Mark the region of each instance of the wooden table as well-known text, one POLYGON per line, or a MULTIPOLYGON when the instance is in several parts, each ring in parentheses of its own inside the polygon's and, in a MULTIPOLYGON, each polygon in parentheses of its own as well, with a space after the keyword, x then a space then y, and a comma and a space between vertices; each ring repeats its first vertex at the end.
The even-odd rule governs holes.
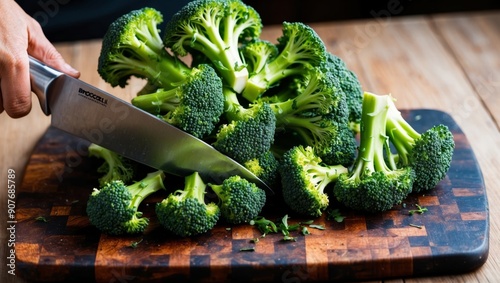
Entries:
MULTIPOLYGON (((374 19, 359 21, 311 24, 327 45, 328 49, 345 60, 349 67, 357 73, 365 89, 375 93, 392 93, 398 100, 398 107, 402 109, 427 108, 445 111, 451 115, 465 133, 475 153, 484 176, 490 211, 490 238, 489 257, 486 263, 475 272, 461 275, 429 278, 396 279, 392 282, 482 282, 498 280, 500 276, 500 220, 496 217, 500 212, 500 191, 496 189, 500 184, 500 163, 497 158, 500 154, 500 97, 500 12, 479 13, 374 19)), ((29 116, 19 119, 11 119, 4 113, 0 115, 0 127, 3 132, 0 144, 0 178, 2 185, 0 197, 0 217, 1 231, 6 231, 7 215, 7 203, 6 184, 8 168, 15 170, 17 185, 21 182, 25 167, 33 147, 49 126, 50 119, 44 116, 36 102, 29 116)), ((100 40, 57 44, 58 49, 71 64, 82 72, 81 79, 127 100, 142 87, 142 82, 134 79, 126 89, 113 89, 103 81, 96 72, 100 40)), ((19 278, 7 274, 6 263, 8 233, 2 232, 0 282, 24 282, 19 278)), ((281 34, 280 26, 266 26, 262 38, 273 40, 281 34)))

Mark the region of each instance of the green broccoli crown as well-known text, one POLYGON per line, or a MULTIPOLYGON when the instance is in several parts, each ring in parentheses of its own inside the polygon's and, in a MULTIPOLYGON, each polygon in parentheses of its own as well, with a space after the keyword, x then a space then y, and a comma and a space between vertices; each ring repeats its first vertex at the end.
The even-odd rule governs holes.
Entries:
POLYGON ((396 151, 395 159, 397 160, 397 164, 391 167, 397 167, 410 166, 414 168, 416 176, 412 191, 417 192, 428 190, 433 188, 444 178, 450 167, 455 145, 453 135, 447 126, 443 125, 436 125, 421 134, 414 129, 402 116, 395 106, 393 99, 389 100, 389 112, 387 120, 387 134, 396 151))
POLYGON ((279 163, 277 159, 271 150, 258 157, 252 159, 245 162, 244 166, 254 174, 265 183, 272 187, 276 185, 278 181, 278 171, 279 163))
POLYGON ((247 223, 259 215, 266 202, 266 196, 265 191, 256 186, 255 184, 244 179, 236 175, 226 179, 219 185, 211 184, 209 185, 219 198, 221 215, 229 224, 236 224, 247 223))
POLYGON ((272 86, 284 79, 284 78, 303 73, 305 68, 309 66, 320 66, 322 62, 326 60, 326 48, 323 42, 316 32, 309 26, 300 22, 291 23, 283 22, 283 35, 279 37, 277 46, 279 53, 274 59, 267 63, 267 66, 259 72, 254 74, 249 78, 246 86, 243 91, 242 96, 249 101, 253 102, 272 86))
POLYGON ((215 203, 205 203, 206 185, 198 173, 197 172, 185 177, 184 190, 178 190, 172 193, 166 198, 156 205, 155 210, 158 220, 163 227, 174 234, 183 237, 196 235, 204 233, 212 229, 218 221, 220 214, 220 209, 215 203))
POLYGON ((363 97, 363 92, 361 84, 356 74, 348 68, 343 60, 334 54, 327 52, 327 59, 321 66, 332 73, 334 77, 338 80, 338 84, 346 96, 349 114, 349 120, 351 123, 351 128, 359 131, 359 125, 361 118, 362 103, 363 97))
POLYGON ((260 39, 256 39, 252 41, 244 44, 240 49, 242 55, 244 59, 248 70, 251 76, 252 75, 259 72, 265 68, 269 62, 273 60, 277 56, 279 52, 277 46, 271 42, 266 40, 260 39))
POLYGON ((133 76, 140 78, 147 79, 156 85, 167 87, 180 80, 184 79, 184 73, 190 70, 183 62, 172 56, 165 49, 157 25, 163 21, 163 17, 160 12, 152 8, 142 8, 144 9, 134 10, 120 17, 111 23, 103 38, 101 51, 98 61, 98 72, 104 80, 114 86, 125 87, 130 77, 133 76))
POLYGON ((177 12, 167 24, 165 29, 164 42, 166 46, 171 48, 174 53, 183 56, 187 55, 191 50, 195 50, 205 55, 213 64, 230 87, 239 92, 243 89, 248 78, 248 72, 239 53, 239 45, 244 41, 259 37, 262 29, 262 23, 259 14, 251 7, 238 0, 196 0, 187 4, 177 12))
POLYGON ((331 122, 328 126, 332 129, 333 135, 328 135, 329 139, 326 139, 323 143, 313 144, 316 153, 326 164, 335 165, 337 164, 345 166, 349 166, 353 164, 356 158, 358 146, 355 135, 349 125, 350 124, 335 122, 331 122))
POLYGON ((156 115, 162 116, 165 121, 199 138, 202 138, 213 132, 224 110, 224 98, 222 90, 222 82, 213 68, 208 65, 202 64, 192 70, 191 74, 180 85, 174 89, 159 89, 153 93, 140 95, 132 99, 132 104, 144 110, 156 115))
POLYGON ((335 182, 340 174, 347 172, 347 168, 340 165, 327 165, 323 164, 321 159, 317 156, 312 147, 304 147, 299 145, 292 148, 283 155, 279 168, 281 177, 282 187, 282 191, 285 202, 291 209, 298 213, 314 217, 319 217, 329 204, 329 198, 324 189, 330 184, 335 182))
POLYGON ((134 167, 132 161, 114 152, 96 144, 91 143, 88 148, 89 156, 98 158, 103 159, 102 165, 97 168, 97 172, 103 174, 98 180, 100 186, 104 186, 105 184, 115 180, 120 180, 124 182, 129 182, 133 178, 134 172, 134 167))
POLYGON ((159 190, 164 188, 163 183, 164 173, 160 171, 149 173, 143 180, 127 186, 120 180, 112 181, 106 184, 99 189, 95 189, 89 197, 86 210, 90 223, 103 232, 112 235, 116 235, 142 233, 149 224, 149 219, 142 216, 142 212, 138 211, 140 203, 148 196, 159 190))
POLYGON ((398 169, 391 169, 386 162, 386 152, 389 148, 388 138, 386 134, 386 120, 389 106, 388 105, 389 96, 380 96, 365 92, 363 102, 363 114, 361 122, 360 142, 358 155, 351 169, 348 173, 342 174, 338 179, 334 187, 334 194, 339 201, 345 205, 354 209, 370 211, 385 211, 400 203, 411 191, 415 175, 412 167, 402 167, 398 169))
POLYGON ((256 104, 246 109, 240 108, 237 119, 222 125, 216 135, 216 141, 212 144, 216 149, 234 159, 238 162, 243 163, 254 158, 256 158, 269 151, 274 141, 274 137, 276 126, 276 118, 273 111, 268 104, 256 104))

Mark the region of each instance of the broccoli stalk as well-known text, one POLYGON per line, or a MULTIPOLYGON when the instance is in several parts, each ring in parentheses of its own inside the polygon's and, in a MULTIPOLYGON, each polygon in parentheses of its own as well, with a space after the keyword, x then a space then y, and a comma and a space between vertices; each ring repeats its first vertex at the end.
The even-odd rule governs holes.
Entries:
POLYGON ((190 76, 180 85, 173 89, 165 89, 161 88, 152 93, 140 95, 132 99, 132 104, 137 107, 156 115, 160 115, 167 122, 199 138, 202 138, 213 132, 224 110, 224 98, 222 90, 222 82, 213 68, 208 65, 201 64, 196 68, 192 69, 190 76))
POLYGON ((297 22, 295 23, 283 22, 283 35, 278 40, 277 46, 280 53, 258 72, 249 77, 246 87, 243 91, 242 96, 249 101, 252 102, 259 98, 263 93, 283 79, 290 76, 302 73, 307 66, 319 66, 326 58, 326 49, 324 43, 314 30, 309 26, 303 23, 297 22))
POLYGON ((156 205, 155 210, 159 221, 162 226, 176 235, 183 237, 201 234, 206 232, 213 228, 219 219, 220 213, 219 207, 214 203, 205 204, 206 185, 197 171, 185 178, 184 190, 177 190, 156 205))
POLYGON ((252 75, 259 72, 265 68, 269 62, 273 60, 279 53, 277 46, 269 41, 260 39, 256 39, 243 45, 240 49, 244 60, 247 65, 247 68, 251 76, 252 75))
POLYGON ((389 142, 386 132, 386 120, 389 107, 389 97, 376 95, 366 92, 363 99, 359 152, 354 164, 348 173, 340 175, 334 187, 334 194, 339 201, 345 205, 354 209, 369 211, 385 211, 400 203, 411 191, 415 176, 413 168, 409 167, 402 167, 398 169, 391 169, 387 163, 385 154, 389 147, 389 142))
POLYGON ((391 168, 410 166, 414 168, 416 176, 413 188, 413 192, 420 192, 434 188, 445 176, 450 167, 455 144, 454 145, 453 135, 447 126, 441 124, 434 126, 421 134, 414 129, 402 116, 400 112, 396 107, 392 98, 388 100, 389 108, 387 118, 387 134, 391 142, 396 150, 396 154, 391 154, 391 168))
POLYGON ((300 145, 292 148, 283 155, 279 168, 281 177, 282 191, 285 203, 294 211, 298 213, 313 217, 319 217, 329 204, 329 198, 325 190, 328 185, 335 182, 340 175, 347 172, 347 168, 341 165, 325 165, 310 146, 304 147, 300 145))
POLYGON ((138 211, 139 206, 143 200, 152 194, 164 188, 163 182, 164 174, 161 170, 149 174, 141 180, 130 185, 125 185, 123 181, 119 180, 111 181, 98 189, 94 189, 88 200, 86 211, 90 222, 102 232, 112 235, 130 234, 141 233, 145 230, 149 223, 149 219, 142 216, 142 212, 138 211))
POLYGON ((98 179, 100 187, 111 181, 116 180, 120 180, 126 183, 130 181, 133 177, 134 173, 133 162, 130 160, 114 152, 96 144, 91 143, 88 148, 89 156, 99 158, 104 160, 101 166, 97 167, 97 172, 104 174, 98 179))
POLYGON ((144 8, 139 10, 134 10, 120 17, 111 23, 103 38, 102 47, 98 61, 98 72, 104 80, 113 86, 125 87, 129 78, 133 76, 140 78, 147 79, 150 84, 166 88, 171 88, 176 86, 178 82, 183 81, 190 72, 190 68, 184 63, 168 53, 164 47, 157 25, 163 21, 163 17, 160 12, 152 8, 144 8))
POLYGON ((170 48, 176 55, 185 56, 192 50, 205 55, 213 64, 230 87, 238 93, 242 91, 248 78, 248 71, 239 53, 239 43, 245 40, 259 37, 262 29, 262 23, 259 15, 252 7, 245 5, 241 0, 197 0, 189 3, 179 10, 166 25, 165 34, 163 39, 166 46, 170 48))
POLYGON ((222 217, 230 224, 238 224, 250 222, 253 219, 258 216, 265 204, 266 200, 266 196, 265 191, 261 189, 254 184, 236 175, 226 179, 220 184, 208 184, 216 194, 220 201, 219 205, 222 217))

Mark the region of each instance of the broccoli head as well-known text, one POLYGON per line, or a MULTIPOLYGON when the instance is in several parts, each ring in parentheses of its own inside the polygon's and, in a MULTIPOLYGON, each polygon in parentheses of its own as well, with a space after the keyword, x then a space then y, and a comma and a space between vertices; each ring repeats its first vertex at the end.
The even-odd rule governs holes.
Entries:
POLYGON ((283 22, 283 34, 278 39, 277 47, 279 51, 278 55, 274 56, 274 59, 268 62, 265 67, 258 72, 251 75, 243 92, 242 96, 252 103, 271 87, 287 77, 303 73, 305 67, 312 66, 320 66, 321 63, 326 60, 326 48, 323 42, 316 32, 309 26, 303 23, 299 22, 292 23, 288 22, 283 22))
POLYGON ((216 134, 215 140, 213 143, 214 148, 234 159, 242 164, 247 161, 256 158, 269 151, 274 141, 274 137, 276 126, 276 118, 273 111, 268 104, 259 104, 251 105, 247 108, 243 107, 240 103, 235 93, 227 89, 225 90, 225 115, 228 119, 228 123, 223 123, 216 134))
POLYGON ((184 189, 175 191, 156 205, 155 210, 158 220, 163 227, 174 234, 178 236, 184 237, 196 235, 204 233, 212 229, 217 222, 220 216, 220 208, 214 203, 205 203, 206 185, 197 171, 185 177, 184 189))
POLYGON ((393 168, 409 166, 414 168, 416 176, 413 186, 413 191, 418 192, 425 191, 434 188, 446 175, 450 167, 455 145, 453 135, 447 126, 440 124, 434 126, 422 133, 417 132, 402 116, 400 112, 395 105, 393 99, 389 99, 389 109, 387 119, 387 134, 390 141, 396 150, 396 154, 392 155, 394 161, 393 168))
POLYGON ((157 25, 163 21, 163 17, 160 12, 152 8, 142 8, 123 15, 111 23, 107 31, 103 37, 102 46, 98 62, 98 72, 103 79, 114 87, 116 86, 125 87, 130 77, 133 76, 140 78, 147 79, 150 84, 161 87, 168 88, 175 86, 177 82, 184 80, 186 75, 190 73, 188 66, 176 58, 168 53, 164 47, 157 25))
POLYGON ((339 176, 334 188, 334 194, 338 201, 350 208, 372 212, 385 211, 402 202, 408 195, 411 191, 415 175, 413 168, 408 166, 395 169, 391 169, 386 161, 386 154, 389 147, 389 142, 386 132, 386 119, 389 107, 388 102, 388 96, 381 96, 365 92, 363 102, 359 150, 357 157, 352 167, 348 173, 344 173, 339 176))
POLYGON ((322 162, 321 158, 317 156, 312 147, 308 146, 306 147, 299 145, 292 148, 284 154, 281 160, 279 169, 280 171, 282 187, 282 192, 285 203, 294 211, 298 213, 314 217, 319 217, 329 204, 329 197, 325 189, 330 184, 334 184, 339 175, 347 172, 347 168, 341 165, 326 165, 322 162))
POLYGON ((250 171, 265 183, 271 187, 274 187, 278 182, 278 171, 279 163, 277 159, 271 150, 260 156, 247 161, 243 165, 250 171))
POLYGON ((202 138, 213 132, 224 110, 224 98, 222 90, 222 82, 213 68, 208 65, 201 64, 196 68, 192 68, 191 73, 182 84, 173 89, 159 89, 152 93, 137 96, 132 99, 132 104, 137 107, 156 115, 161 116, 167 122, 199 138, 202 138))
POLYGON ((91 143, 88 148, 89 156, 98 158, 104 161, 101 166, 97 167, 97 172, 103 174, 98 180, 100 186, 104 186, 105 184, 115 180, 120 180, 126 183, 133 179, 134 173, 134 162, 118 154, 99 145, 91 143))
POLYGON ((103 232, 112 235, 116 235, 142 233, 149 224, 149 219, 142 216, 142 212, 138 211, 139 206, 144 199, 155 192, 164 189, 163 180, 165 174, 161 171, 156 171, 149 174, 140 181, 127 186, 122 180, 115 180, 105 184, 98 189, 94 189, 89 197, 86 210, 90 223, 103 232))
POLYGON ((236 224, 247 223, 259 215, 266 202, 266 195, 265 191, 258 187, 253 183, 246 180, 237 175, 225 179, 221 184, 209 184, 209 185, 219 198, 220 202, 219 206, 221 213, 221 217, 231 224, 236 224))
POLYGON ((209 59, 224 79, 228 86, 237 92, 241 92, 245 85, 248 78, 248 71, 239 53, 239 47, 242 42, 259 37, 262 29, 262 23, 259 14, 251 7, 238 0, 196 0, 187 4, 177 12, 173 16, 166 26, 163 40, 166 46, 170 48, 176 54, 183 56, 195 50, 195 53, 201 53, 209 59))

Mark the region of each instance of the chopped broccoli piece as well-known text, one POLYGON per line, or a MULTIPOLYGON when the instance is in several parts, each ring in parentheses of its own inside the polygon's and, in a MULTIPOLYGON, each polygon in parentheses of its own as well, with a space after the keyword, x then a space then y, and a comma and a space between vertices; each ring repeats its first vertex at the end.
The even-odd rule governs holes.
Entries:
POLYGON ((238 93, 242 91, 248 78, 248 71, 240 55, 239 50, 240 43, 259 37, 262 29, 262 23, 259 14, 251 7, 238 0, 196 0, 187 4, 173 15, 172 19, 167 23, 163 40, 166 46, 170 48, 176 54, 184 56, 194 50, 205 55, 213 64, 230 87, 238 93))
POLYGON ((167 122, 199 138, 203 138, 209 134, 215 129, 224 110, 224 98, 222 90, 222 83, 220 79, 213 68, 208 65, 200 65, 196 68, 192 68, 192 72, 186 80, 180 85, 173 89, 165 89, 161 88, 154 92, 149 94, 143 94, 132 99, 132 104, 137 107, 156 115, 160 115, 167 122))
POLYGON ((319 66, 322 62, 326 60, 326 48, 322 40, 312 28, 304 23, 298 22, 293 23, 287 22, 283 22, 283 34, 278 39, 277 47, 280 53, 257 73, 250 76, 243 91, 242 96, 252 103, 271 87, 275 85, 285 78, 290 76, 300 74, 309 66, 319 66))
POLYGON ((115 180, 108 183, 98 189, 94 189, 88 199, 86 211, 90 222, 102 232, 112 235, 116 235, 142 233, 149 224, 149 219, 142 216, 142 212, 138 211, 139 206, 143 200, 152 194, 164 188, 163 182, 164 174, 162 171, 157 171, 148 174, 144 179, 127 186, 122 180, 115 180))
POLYGON ((280 165, 280 171, 282 187, 282 192, 285 203, 293 210, 298 213, 314 217, 319 217, 329 204, 329 198, 325 190, 328 185, 335 182, 340 174, 347 173, 347 168, 341 165, 325 165, 310 146, 304 147, 300 145, 292 148, 283 155, 280 165))
POLYGON ((114 87, 116 86, 125 87, 130 77, 133 76, 140 78, 147 79, 150 84, 158 87, 169 88, 177 86, 179 81, 183 81, 190 72, 190 68, 184 63, 168 53, 163 44, 157 25, 163 21, 163 17, 160 12, 152 8, 142 8, 144 9, 135 10, 123 15, 111 23, 103 38, 101 51, 98 61, 98 72, 103 79, 114 87))
POLYGON ((279 182, 278 173, 279 162, 271 150, 262 155, 247 161, 243 165, 249 170, 260 179, 269 186, 272 187, 276 186, 279 182))
POLYGON ((88 148, 89 156, 99 158, 104 160, 101 166, 97 167, 97 172, 103 174, 98 180, 100 186, 104 186, 107 183, 116 180, 120 180, 126 183, 132 180, 134 173, 134 163, 130 160, 114 152, 96 144, 91 143, 88 148))
POLYGON ((229 122, 221 125, 216 135, 216 139, 213 145, 216 149, 234 159, 242 164, 247 161, 256 158, 269 151, 274 141, 274 137, 276 126, 276 118, 272 110, 268 104, 258 104, 252 105, 246 108, 241 105, 235 93, 228 89, 225 89, 225 115, 229 122))
POLYGON ((386 119, 389 107, 389 96, 381 96, 365 92, 363 100, 359 152, 353 166, 348 173, 344 173, 339 176, 334 188, 334 194, 338 201, 350 208, 372 212, 383 211, 390 209, 395 205, 401 203, 411 191, 415 175, 413 168, 408 166, 395 169, 391 169, 386 161, 386 154, 389 147, 389 140, 386 134, 386 119))
POLYGON ((204 233, 212 229, 220 218, 220 208, 214 203, 205 203, 206 184, 200 176, 198 172, 195 172, 185 178, 184 190, 177 190, 156 205, 155 210, 156 214, 161 225, 166 229, 176 235, 183 237, 196 235, 204 233))
POLYGON ((271 60, 272 61, 279 53, 277 46, 269 41, 261 39, 257 39, 250 42, 244 44, 240 49, 243 57, 247 66, 250 76, 259 72, 263 70, 271 60))
POLYGON ((261 189, 254 184, 236 175, 226 179, 220 184, 209 184, 209 185, 219 198, 220 202, 219 206, 221 213, 221 217, 231 224, 236 224, 247 223, 259 215, 266 202, 266 195, 265 191, 261 189))
POLYGON ((347 66, 343 60, 334 54, 327 52, 327 59, 322 66, 327 70, 332 73, 337 81, 336 85, 342 90, 346 97, 348 107, 350 127, 354 132, 360 132, 359 126, 361 119, 363 92, 361 84, 356 74, 351 70, 347 66))
POLYGON ((396 168, 410 166, 414 168, 416 177, 413 186, 413 192, 422 192, 434 188, 446 175, 450 167, 455 145, 452 133, 446 125, 436 125, 422 133, 418 133, 402 116, 400 112, 395 105, 393 99, 389 99, 389 107, 386 130, 390 141, 394 146, 397 152, 391 156, 395 161, 392 167, 396 168))

